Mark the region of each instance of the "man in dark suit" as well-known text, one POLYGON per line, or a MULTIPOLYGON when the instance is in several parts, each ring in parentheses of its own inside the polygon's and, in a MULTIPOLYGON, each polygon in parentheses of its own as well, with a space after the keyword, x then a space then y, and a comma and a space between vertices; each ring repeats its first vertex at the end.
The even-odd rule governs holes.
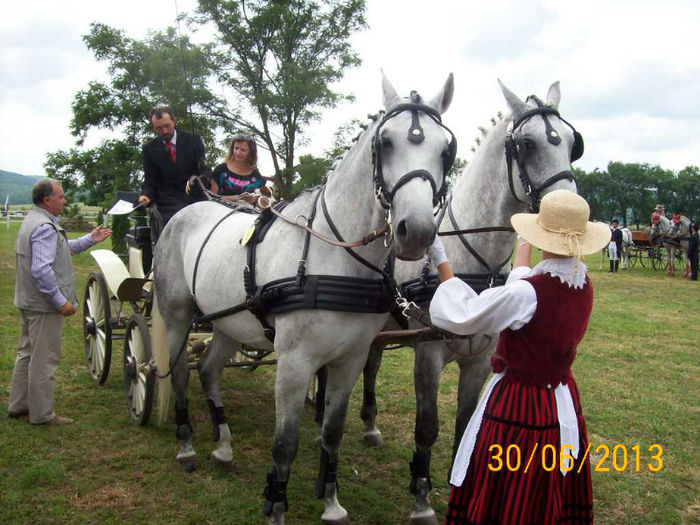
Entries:
POLYGON ((699 227, 697 221, 691 225, 691 234, 688 247, 688 258, 690 262, 691 272, 691 280, 696 281, 698 280, 698 269, 699 263, 698 258, 700 247, 700 237, 698 231, 699 227))
POLYGON ((192 175, 204 175, 208 173, 204 165, 205 152, 203 142, 199 136, 176 128, 176 120, 172 109, 167 106, 161 106, 152 109, 149 114, 149 121, 158 137, 146 144, 143 149, 143 156, 145 177, 138 203, 147 206, 155 204, 165 226, 174 214, 187 205, 199 200, 195 194, 187 195, 186 190, 186 183, 192 175))

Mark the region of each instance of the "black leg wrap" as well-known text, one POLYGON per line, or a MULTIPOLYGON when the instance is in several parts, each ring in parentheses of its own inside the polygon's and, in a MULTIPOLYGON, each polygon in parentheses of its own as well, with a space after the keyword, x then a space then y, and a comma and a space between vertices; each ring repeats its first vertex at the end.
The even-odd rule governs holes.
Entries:
POLYGON ((176 431, 176 437, 179 439, 183 439, 187 436, 183 436, 180 431, 180 427, 185 426, 189 428, 190 433, 193 433, 193 429, 189 418, 188 407, 186 406, 183 408, 175 408, 175 420, 177 428, 176 431))
POLYGON ((210 410, 213 427, 213 440, 217 442, 220 438, 219 425, 227 422, 224 411, 224 406, 216 407, 213 400, 207 399, 207 403, 210 410))
POLYGON ((360 415, 363 421, 371 419, 377 415, 376 400, 376 394, 374 391, 364 390, 363 393, 363 404, 361 408, 360 415))
POLYGON ((415 495, 417 491, 417 479, 422 478, 427 478, 428 490, 432 490, 432 484, 430 478, 430 464, 431 454, 430 449, 426 452, 418 450, 414 452, 413 459, 410 463, 410 469, 412 477, 410 485, 410 492, 415 495))
POLYGON ((325 495, 325 487, 326 483, 335 483, 338 491, 337 474, 337 462, 331 462, 329 454, 325 448, 321 447, 319 472, 314 489, 314 496, 318 499, 322 499, 325 495))
POLYGON ((277 478, 277 473, 273 466, 267 477, 267 484, 263 494, 266 499, 263 507, 263 511, 266 516, 270 516, 272 512, 274 503, 284 502, 285 513, 288 509, 288 504, 286 495, 287 481, 279 481, 277 478))

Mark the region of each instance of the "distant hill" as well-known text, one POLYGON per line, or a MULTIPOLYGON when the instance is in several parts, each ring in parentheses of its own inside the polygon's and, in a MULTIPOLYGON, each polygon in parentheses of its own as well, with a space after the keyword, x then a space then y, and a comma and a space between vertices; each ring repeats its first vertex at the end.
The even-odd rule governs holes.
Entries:
POLYGON ((43 177, 40 176, 26 176, 18 173, 0 170, 0 206, 4 204, 6 196, 9 194, 9 204, 29 204, 32 202, 31 195, 32 188, 35 182, 43 177))

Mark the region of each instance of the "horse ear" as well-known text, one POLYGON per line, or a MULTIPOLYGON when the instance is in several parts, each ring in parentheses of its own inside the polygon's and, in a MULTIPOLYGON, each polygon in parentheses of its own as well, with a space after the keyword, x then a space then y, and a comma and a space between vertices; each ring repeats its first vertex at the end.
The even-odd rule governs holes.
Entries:
POLYGON ((560 82, 556 80, 550 87, 548 91, 546 103, 555 109, 559 109, 558 108, 560 101, 560 82))
POLYGON ((513 116, 514 120, 524 113, 527 109, 526 104, 523 102, 512 92, 498 79, 498 82, 513 116))
POLYGON ((454 78, 452 73, 450 73, 442 89, 429 103, 429 105, 437 110, 442 114, 448 109, 451 103, 454 91, 454 78))
POLYGON ((396 104, 399 98, 399 97, 395 89, 387 77, 382 68, 381 72, 382 76, 383 104, 387 110, 392 106, 396 104))

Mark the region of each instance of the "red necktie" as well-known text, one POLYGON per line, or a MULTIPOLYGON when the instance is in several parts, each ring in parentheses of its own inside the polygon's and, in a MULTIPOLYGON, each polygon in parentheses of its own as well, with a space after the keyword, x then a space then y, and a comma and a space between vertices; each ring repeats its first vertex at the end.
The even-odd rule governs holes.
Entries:
POLYGON ((176 162, 175 148, 172 142, 173 141, 168 140, 165 144, 167 150, 169 154, 171 160, 174 165, 176 162))

